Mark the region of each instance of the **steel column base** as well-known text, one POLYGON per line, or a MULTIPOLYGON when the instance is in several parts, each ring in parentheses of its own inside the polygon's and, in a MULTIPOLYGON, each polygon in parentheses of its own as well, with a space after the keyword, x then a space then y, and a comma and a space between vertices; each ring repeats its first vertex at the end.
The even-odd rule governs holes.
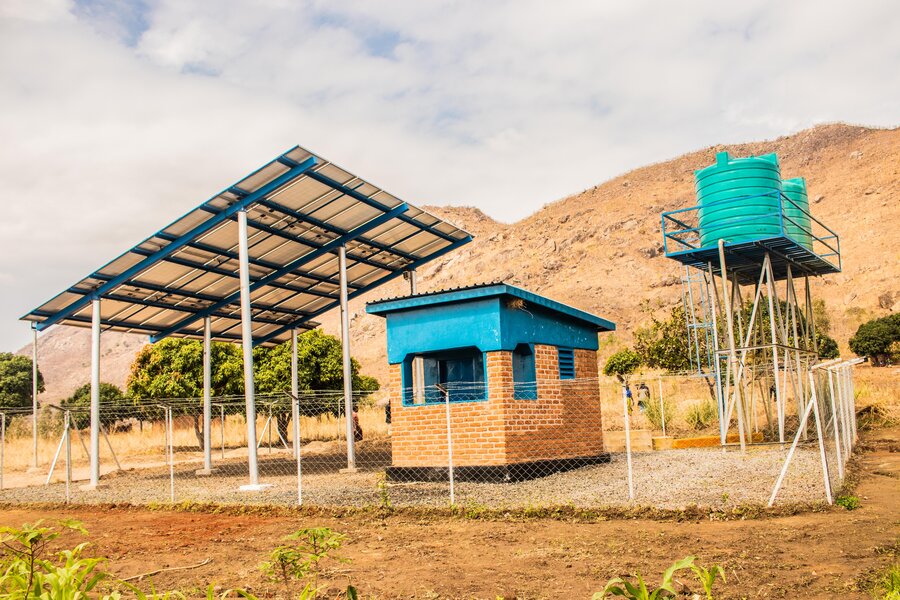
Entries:
POLYGON ((258 492, 267 490, 275 486, 272 484, 247 484, 239 487, 239 490, 243 492, 258 492))
POLYGON ((90 483, 84 484, 78 487, 82 491, 86 491, 90 492, 97 491, 107 488, 109 486, 105 483, 101 482, 96 484, 90 483))

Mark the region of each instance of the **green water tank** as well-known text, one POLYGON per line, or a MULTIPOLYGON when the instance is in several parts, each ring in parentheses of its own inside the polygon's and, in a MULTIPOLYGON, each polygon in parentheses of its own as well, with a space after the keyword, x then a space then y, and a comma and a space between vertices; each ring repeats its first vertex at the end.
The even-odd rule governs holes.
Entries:
POLYGON ((789 200, 784 201, 785 228, 787 236, 811 251, 812 248, 811 223, 809 213, 809 203, 805 179, 801 178, 783 179, 782 184, 783 193, 789 200))
POLYGON ((726 151, 716 154, 716 163, 695 173, 696 190, 699 207, 700 242, 702 247, 715 246, 721 238, 730 243, 750 241, 782 235, 780 213, 780 197, 782 182, 776 155, 770 154, 756 157, 732 158, 726 151))

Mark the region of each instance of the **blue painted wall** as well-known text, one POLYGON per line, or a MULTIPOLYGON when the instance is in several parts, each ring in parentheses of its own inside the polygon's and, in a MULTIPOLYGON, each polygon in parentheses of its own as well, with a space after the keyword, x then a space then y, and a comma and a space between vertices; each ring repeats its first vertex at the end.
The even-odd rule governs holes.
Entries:
POLYGON ((430 352, 474 346, 483 351, 490 351, 501 347, 500 298, 494 297, 460 303, 420 307, 386 314, 387 325, 388 362, 392 364, 400 363, 408 354, 430 352))
POLYGON ((497 349, 512 350, 520 343, 538 344, 594 350, 599 349, 598 334, 596 327, 531 304, 526 304, 524 309, 509 308, 501 298, 501 346, 497 349))
POLYGON ((594 350, 598 350, 597 326, 528 302, 523 310, 507 307, 507 296, 495 296, 449 303, 405 308, 386 314, 387 328, 388 362, 394 364, 402 362, 408 355, 475 346, 483 352, 502 350, 512 351, 519 343, 551 345, 594 350))

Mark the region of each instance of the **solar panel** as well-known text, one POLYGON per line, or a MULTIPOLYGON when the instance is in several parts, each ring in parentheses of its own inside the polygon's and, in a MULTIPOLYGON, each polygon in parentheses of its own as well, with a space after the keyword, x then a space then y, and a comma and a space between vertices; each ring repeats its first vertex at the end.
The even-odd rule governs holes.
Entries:
POLYGON ((339 272, 337 248, 346 246, 349 298, 361 295, 472 240, 469 233, 405 202, 298 145, 216 195, 23 317, 41 330, 56 324, 91 326, 91 300, 101 297, 101 324, 106 329, 151 335, 153 341, 169 336, 203 338, 203 319, 209 316, 213 340, 228 341, 240 340, 239 273, 237 213, 247 211, 250 279, 254 342, 261 345, 288 341, 292 329, 316 327, 315 318, 339 305, 339 272))

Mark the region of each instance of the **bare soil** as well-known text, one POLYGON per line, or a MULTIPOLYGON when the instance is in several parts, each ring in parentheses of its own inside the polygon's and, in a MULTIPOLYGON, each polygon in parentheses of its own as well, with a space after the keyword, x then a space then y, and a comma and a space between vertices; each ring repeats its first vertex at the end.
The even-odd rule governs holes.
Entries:
POLYGON ((399 511, 387 517, 363 512, 343 516, 248 509, 248 514, 175 512, 130 508, 75 507, 62 509, 0 508, 0 523, 11 526, 40 519, 70 517, 82 520, 90 533, 92 553, 109 557, 109 569, 122 578, 164 568, 189 566, 211 559, 207 565, 193 569, 164 572, 152 577, 157 589, 178 589, 199 594, 210 582, 222 587, 242 586, 268 598, 284 594, 277 585, 267 581, 257 567, 283 535, 302 527, 327 526, 348 536, 341 554, 353 561, 327 574, 326 581, 334 591, 351 579, 366 598, 588 598, 613 576, 638 571, 655 579, 673 560, 689 554, 698 555, 703 563, 721 563, 729 577, 718 598, 869 598, 864 586, 874 571, 896 560, 900 545, 900 443, 900 427, 868 434, 862 442, 863 453, 854 459, 861 507, 851 512, 840 508, 791 516, 728 521, 635 519, 588 522, 561 519, 512 517, 494 520, 477 520, 399 511))

